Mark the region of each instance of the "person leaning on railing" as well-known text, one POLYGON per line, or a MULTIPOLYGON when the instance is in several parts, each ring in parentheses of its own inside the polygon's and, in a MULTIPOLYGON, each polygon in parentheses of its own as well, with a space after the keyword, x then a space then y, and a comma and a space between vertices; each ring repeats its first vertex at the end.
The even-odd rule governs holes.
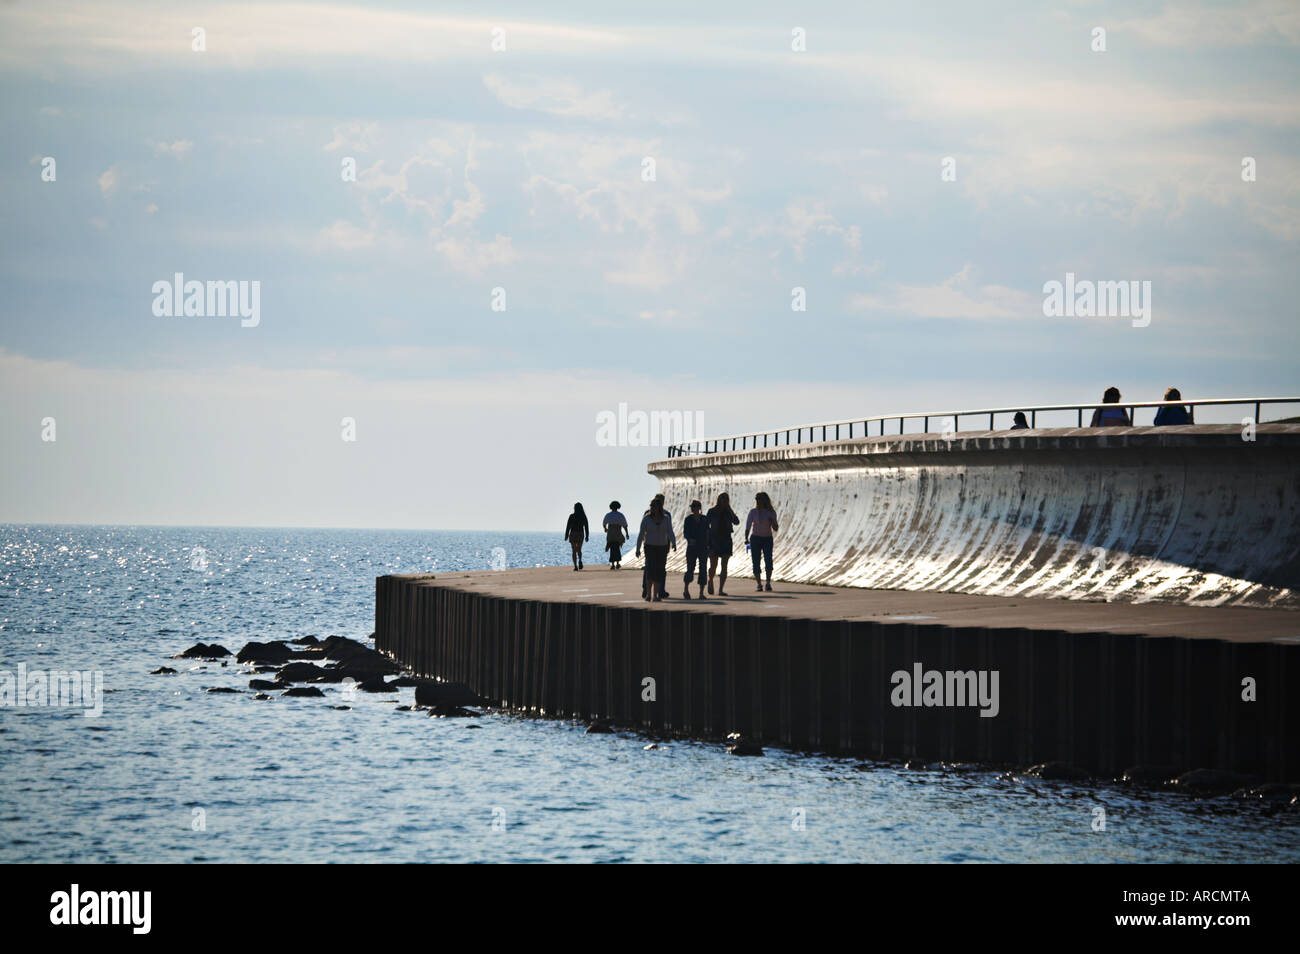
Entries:
MULTIPOLYGON (((1180 405, 1158 407, 1155 415, 1154 426, 1184 425, 1192 423, 1187 407, 1180 405)), ((1178 388, 1168 388, 1163 396, 1163 401, 1181 401, 1181 394, 1178 388)))
MULTIPOLYGON (((1096 407, 1091 422, 1091 427, 1108 426, 1131 426, 1127 412, 1119 406, 1111 407, 1096 407)), ((1103 396, 1103 405, 1117 405, 1121 399, 1121 394, 1118 388, 1112 386, 1106 389, 1103 396)))

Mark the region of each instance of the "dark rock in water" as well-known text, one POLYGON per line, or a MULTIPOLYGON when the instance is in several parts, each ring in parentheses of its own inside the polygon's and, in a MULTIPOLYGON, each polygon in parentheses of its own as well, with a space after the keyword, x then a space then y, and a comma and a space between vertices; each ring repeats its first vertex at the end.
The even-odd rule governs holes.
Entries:
POLYGON ((283 684, 272 680, 256 679, 252 679, 249 683, 250 688, 258 690, 276 690, 284 688, 283 684))
POLYGON ((206 692, 210 693, 231 694, 236 694, 240 693, 240 690, 227 687, 211 687, 206 689, 206 692))
POLYGON ((273 697, 263 692, 259 692, 253 696, 253 699, 260 701, 270 700, 273 697))
POLYGON ((282 693, 283 696, 302 697, 322 697, 324 694, 320 689, 313 686, 307 687, 293 687, 288 689, 282 693))
POLYGON ((246 644, 240 651, 236 658, 237 662, 244 663, 251 662, 273 664, 287 663, 294 654, 294 650, 282 641, 275 641, 264 643, 254 641, 246 644))
POLYGON ((228 650, 217 644, 205 644, 200 642, 180 654, 176 654, 171 658, 204 659, 212 660, 231 655, 228 650))
POLYGON ((1168 787, 1178 790, 1198 794, 1224 794, 1246 786, 1253 781, 1250 777, 1224 770, 1202 768, 1186 772, 1169 782, 1168 787))
POLYGON ((452 706, 479 705, 483 702, 469 687, 461 683, 430 681, 425 681, 416 686, 415 702, 420 705, 434 706, 439 705, 452 706))
POLYGON ((351 711, 352 707, 347 705, 334 705, 329 708, 334 710, 351 711))
POLYGON ((731 733, 726 736, 727 745, 726 750, 728 754, 740 756, 763 756, 763 751, 761 744, 756 740, 749 739, 738 733, 731 733))
POLYGON ((465 726, 466 729, 481 729, 481 726, 477 724, 470 724, 465 726))
POLYGON ((254 667, 249 671, 254 674, 261 674, 278 672, 279 667, 271 665, 260 665, 254 667))
POLYGON ((614 732, 614 728, 608 723, 596 721, 588 724, 586 728, 586 734, 609 734, 614 732))
POLYGON ((378 653, 365 656, 353 656, 337 663, 337 668, 354 678, 363 679, 375 675, 391 675, 401 671, 400 665, 378 653))
POLYGON ((373 693, 398 692, 396 688, 387 683, 382 675, 377 675, 358 683, 357 688, 361 691, 373 693))
POLYGON ((1266 783, 1266 784, 1242 788, 1232 793, 1233 797, 1273 804, 1291 804, 1296 797, 1300 796, 1300 785, 1280 783, 1266 783))
POLYGON ((417 677, 403 675, 388 684, 396 688, 417 687, 428 681, 417 677))
POLYGON ((395 707, 394 711, 414 711, 415 707, 407 705, 399 705, 395 707))
POLYGON ((1173 778, 1175 771, 1172 766, 1134 766, 1125 770, 1121 777, 1122 781, 1140 785, 1160 785, 1173 778))
POLYGON ((339 681, 343 678, 340 674, 337 679, 330 678, 336 673, 312 663, 302 662, 290 662, 279 669, 276 676, 276 681, 282 683, 332 681, 339 681))
POLYGON ((482 714, 455 705, 439 704, 430 707, 429 716, 440 718, 476 717, 482 714))
POLYGON ((149 672, 150 674, 159 675, 172 674, 176 674, 177 670, 164 666, 163 666, 149 672))
POLYGON ((1090 778, 1090 774, 1084 770, 1068 763, 1053 761, 1034 765, 1027 769, 1021 774, 1027 777, 1049 780, 1080 780, 1090 778))
POLYGON ((643 747, 643 751, 648 751, 659 750, 662 748, 659 743, 655 742, 651 742, 643 747))
POLYGON ((288 640, 291 643, 301 645, 317 645, 320 641, 313 635, 307 635, 288 640))

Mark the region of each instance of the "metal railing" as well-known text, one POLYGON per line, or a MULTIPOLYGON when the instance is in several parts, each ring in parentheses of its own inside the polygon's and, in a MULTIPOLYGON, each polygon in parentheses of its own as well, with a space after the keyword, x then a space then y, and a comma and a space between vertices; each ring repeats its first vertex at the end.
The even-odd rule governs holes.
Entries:
POLYGON ((961 417, 988 417, 988 431, 996 430, 995 422, 998 415, 1026 414, 1030 429, 1036 427, 1039 413, 1066 411, 1077 411, 1077 427, 1084 427, 1083 412, 1099 408, 1118 408, 1126 411, 1130 422, 1135 421, 1134 414, 1137 408, 1183 407, 1189 410, 1189 423, 1194 423, 1195 407, 1231 405, 1254 406, 1253 422, 1259 423, 1261 406, 1275 404, 1300 404, 1300 397, 1254 397, 1166 401, 1074 404, 968 410, 943 413, 935 412, 899 414, 850 419, 693 441, 668 446, 669 458, 848 439, 886 435, 886 424, 898 421, 898 435, 904 435, 906 421, 922 421, 921 429, 910 433, 929 434, 931 420, 951 423, 933 434, 959 433, 961 417), (872 425, 877 425, 876 433, 872 435, 872 425))

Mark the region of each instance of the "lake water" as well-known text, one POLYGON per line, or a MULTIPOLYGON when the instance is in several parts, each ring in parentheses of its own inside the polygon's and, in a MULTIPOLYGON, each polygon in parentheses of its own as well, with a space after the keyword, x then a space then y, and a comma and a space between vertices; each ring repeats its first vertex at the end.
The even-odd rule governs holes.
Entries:
MULTIPOLYGON (((91 719, 75 708, 0 707, 0 862, 812 861, 1221 862, 1300 860, 1300 814, 1226 798, 1200 799, 1115 785, 1016 780, 992 771, 950 773, 769 750, 764 758, 729 757, 718 744, 669 741, 653 751, 639 734, 586 735, 582 725, 490 713, 475 719, 433 719, 418 711, 399 711, 390 697, 325 688, 326 698, 254 700, 243 667, 166 658, 202 640, 236 651, 248 640, 335 634, 363 639, 373 631, 373 578, 386 573, 488 568, 499 546, 509 566, 567 563, 567 545, 555 534, 256 529, 252 528, 0 527, 0 671, 103 671, 102 715, 91 719), (242 695, 208 694, 214 685, 243 689, 242 695), (163 664, 180 670, 173 677, 148 674, 163 664)), ((590 563, 600 569, 599 548, 590 546, 590 563)))

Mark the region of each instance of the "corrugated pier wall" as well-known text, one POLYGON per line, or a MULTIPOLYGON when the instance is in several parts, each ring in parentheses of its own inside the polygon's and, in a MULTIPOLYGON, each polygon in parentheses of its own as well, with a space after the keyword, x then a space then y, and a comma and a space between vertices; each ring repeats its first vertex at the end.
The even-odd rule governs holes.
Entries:
POLYGON ((1275 781, 1299 781, 1300 707, 1287 699, 1300 665, 1300 645, 1018 629, 988 629, 858 620, 820 620, 512 597, 425 576, 387 576, 377 579, 375 645, 422 676, 465 683, 497 706, 536 716, 611 722, 654 732, 714 739, 732 731, 794 748, 871 758, 964 761, 1020 765, 1061 760, 1107 777, 1133 766, 1159 766, 1173 773, 1195 768, 1227 769, 1275 781), (892 674, 919 664, 926 670, 999 672, 999 713, 990 719, 973 706, 894 706, 892 674), (1256 702, 1243 701, 1243 678, 1256 680, 1256 702))

